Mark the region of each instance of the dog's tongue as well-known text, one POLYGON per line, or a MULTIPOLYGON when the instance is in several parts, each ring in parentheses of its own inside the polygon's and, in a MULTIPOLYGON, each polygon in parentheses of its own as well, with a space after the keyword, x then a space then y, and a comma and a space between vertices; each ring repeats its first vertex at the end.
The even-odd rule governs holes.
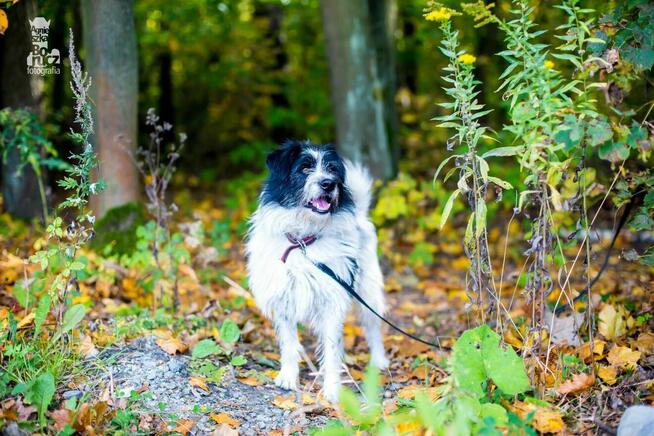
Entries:
POLYGON ((324 197, 320 197, 313 200, 312 201, 313 206, 317 209, 323 211, 328 210, 330 206, 330 203, 324 197))

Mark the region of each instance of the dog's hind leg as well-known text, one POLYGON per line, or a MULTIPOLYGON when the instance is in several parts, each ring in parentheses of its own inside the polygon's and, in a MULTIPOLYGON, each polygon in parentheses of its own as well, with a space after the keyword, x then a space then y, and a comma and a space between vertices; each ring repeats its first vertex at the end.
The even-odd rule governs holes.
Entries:
POLYGON ((297 324, 285 317, 279 317, 274 320, 274 324, 278 342, 280 347, 281 361, 281 368, 275 380, 275 384, 282 388, 296 391, 299 373, 299 361, 302 348, 297 335, 297 324))

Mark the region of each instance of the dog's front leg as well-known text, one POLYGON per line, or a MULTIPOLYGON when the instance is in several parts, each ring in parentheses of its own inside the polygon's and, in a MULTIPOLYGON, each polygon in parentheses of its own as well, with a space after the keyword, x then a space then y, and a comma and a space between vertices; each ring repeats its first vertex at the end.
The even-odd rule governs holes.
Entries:
POLYGON ((330 312, 329 316, 322 320, 318 328, 319 342, 321 354, 321 371, 324 377, 323 388, 324 397, 329 401, 333 403, 338 403, 341 384, 341 379, 340 375, 343 356, 342 334, 343 330, 343 317, 330 312))
POLYGON ((297 330, 297 324, 293 321, 284 317, 278 317, 274 322, 281 355, 281 368, 275 380, 275 384, 283 389, 296 390, 299 373, 299 366, 300 352, 302 347, 298 339, 297 330))

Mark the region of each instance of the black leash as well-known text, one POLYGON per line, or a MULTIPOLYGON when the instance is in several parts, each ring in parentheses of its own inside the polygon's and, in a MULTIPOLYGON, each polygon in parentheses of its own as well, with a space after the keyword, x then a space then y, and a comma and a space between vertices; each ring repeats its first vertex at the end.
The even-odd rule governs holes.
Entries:
POLYGON ((376 311, 356 292, 352 286, 335 274, 333 270, 323 263, 314 262, 315 266, 331 278, 347 291, 347 293, 365 307, 376 316, 392 328, 402 334, 414 340, 429 346, 440 348, 446 348, 438 344, 433 343, 422 339, 405 331, 388 320, 376 311))

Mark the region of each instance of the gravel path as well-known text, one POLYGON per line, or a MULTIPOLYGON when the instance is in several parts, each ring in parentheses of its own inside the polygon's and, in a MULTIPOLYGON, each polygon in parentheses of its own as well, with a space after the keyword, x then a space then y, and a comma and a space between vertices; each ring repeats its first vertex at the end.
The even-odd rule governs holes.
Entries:
POLYGON ((288 396, 289 392, 276 388, 271 381, 259 386, 250 386, 237 381, 233 373, 225 372, 222 385, 209 384, 210 393, 189 384, 190 371, 189 367, 191 360, 189 356, 167 354, 156 345, 155 338, 150 336, 135 340, 123 348, 114 350, 106 350, 102 353, 101 360, 107 362, 102 372, 105 384, 113 381, 114 393, 118 396, 121 391, 127 396, 132 390, 148 392, 138 400, 138 409, 146 413, 161 414, 160 403, 166 404, 162 414, 177 416, 183 419, 191 419, 196 422, 190 434, 195 435, 211 434, 218 426, 209 416, 209 412, 219 413, 225 412, 240 422, 239 434, 244 435, 267 434, 273 430, 283 431, 285 427, 296 431, 300 428, 303 430, 324 425, 329 418, 324 408, 319 408, 313 413, 302 413, 298 411, 284 410, 273 405, 274 398, 279 395, 288 396))

